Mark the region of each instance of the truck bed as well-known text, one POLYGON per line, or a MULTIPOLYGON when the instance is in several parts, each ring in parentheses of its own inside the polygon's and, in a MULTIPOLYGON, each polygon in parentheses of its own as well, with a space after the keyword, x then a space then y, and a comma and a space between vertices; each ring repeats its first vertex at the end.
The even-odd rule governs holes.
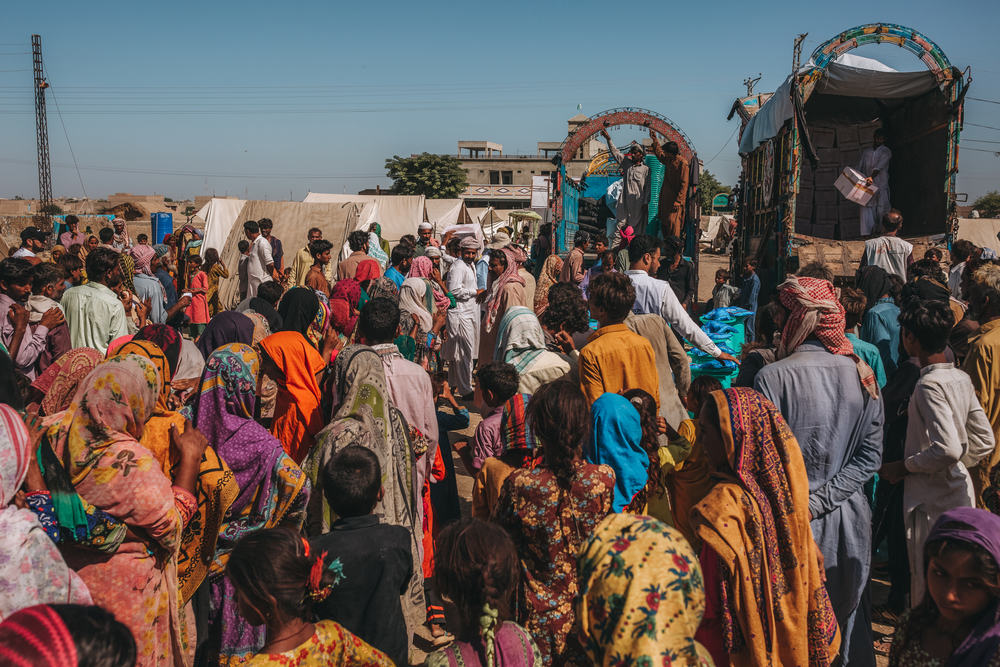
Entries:
MULTIPOLYGON (((798 257, 798 266, 800 267, 817 260, 824 262, 834 273, 836 277, 853 281, 864 253, 865 239, 843 240, 834 240, 795 234, 792 239, 792 255, 798 257)), ((937 246, 942 252, 944 265, 951 261, 944 239, 944 235, 914 237, 902 237, 914 245, 913 256, 915 260, 922 259, 927 249, 937 246)))

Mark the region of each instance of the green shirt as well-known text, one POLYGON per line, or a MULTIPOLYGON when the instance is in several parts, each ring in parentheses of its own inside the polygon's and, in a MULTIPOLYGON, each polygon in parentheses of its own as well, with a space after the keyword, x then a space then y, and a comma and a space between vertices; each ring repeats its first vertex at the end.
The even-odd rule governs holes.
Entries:
POLYGON ((885 385, 887 380, 883 363, 879 352, 879 348, 862 340, 852 333, 846 333, 846 336, 852 345, 856 354, 871 367, 875 374, 877 381, 877 385, 881 390, 885 385))
POLYGON ((115 293, 102 283, 90 282, 84 285, 71 288, 65 292, 60 303, 69 327, 72 347, 91 347, 105 354, 112 341, 129 333, 124 307, 115 293))

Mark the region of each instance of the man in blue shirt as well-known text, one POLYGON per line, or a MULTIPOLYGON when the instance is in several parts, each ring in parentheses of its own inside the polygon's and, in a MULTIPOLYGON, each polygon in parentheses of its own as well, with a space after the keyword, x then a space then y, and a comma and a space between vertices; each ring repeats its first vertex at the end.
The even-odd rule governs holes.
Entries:
POLYGON ((750 258, 744 262, 743 271, 743 283, 737 304, 738 306, 754 313, 746 318, 746 334, 745 339, 748 343, 755 341, 755 315, 757 310, 760 287, 760 280, 755 271, 757 264, 756 259, 750 258))
POLYGON ((412 263, 413 253, 413 248, 404 243, 398 243, 392 250, 390 257, 390 268, 385 272, 385 276, 394 282, 399 290, 412 263))

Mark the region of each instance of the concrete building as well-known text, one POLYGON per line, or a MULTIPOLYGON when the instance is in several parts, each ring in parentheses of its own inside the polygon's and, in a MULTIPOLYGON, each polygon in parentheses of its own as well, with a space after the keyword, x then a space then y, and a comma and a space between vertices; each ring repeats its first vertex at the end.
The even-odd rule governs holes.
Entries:
MULTIPOLYGON (((469 187, 459 196, 465 200, 468 207, 488 207, 510 210, 530 207, 532 176, 550 176, 555 170, 552 159, 561 149, 563 141, 538 142, 536 154, 503 155, 503 145, 488 141, 458 141, 458 156, 468 175, 469 187)), ((582 146, 575 157, 566 165, 569 176, 577 180, 584 174, 590 162, 597 152, 607 148, 605 144, 592 138, 582 146)), ((589 119, 586 115, 580 114, 567 121, 567 138, 589 119)))

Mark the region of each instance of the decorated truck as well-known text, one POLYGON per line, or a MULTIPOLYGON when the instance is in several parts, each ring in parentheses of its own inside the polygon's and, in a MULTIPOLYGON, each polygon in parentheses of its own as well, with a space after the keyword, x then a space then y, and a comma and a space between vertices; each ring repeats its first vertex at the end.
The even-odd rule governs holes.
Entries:
POLYGON ((812 260, 823 260, 841 280, 853 278, 864 250, 860 205, 849 200, 833 185, 845 167, 857 167, 879 128, 892 155, 888 180, 891 206, 901 212, 904 222, 900 235, 915 244, 917 259, 929 245, 948 246, 957 220, 955 186, 964 100, 971 78, 952 66, 941 49, 922 34, 900 25, 868 24, 846 31, 819 46, 763 104, 747 113, 738 99, 743 124, 739 147, 743 170, 737 190, 737 236, 731 261, 737 270, 746 258, 754 258, 767 289, 812 260), (897 72, 875 60, 849 53, 855 48, 870 44, 895 45, 912 53, 926 65, 926 71, 897 72))

